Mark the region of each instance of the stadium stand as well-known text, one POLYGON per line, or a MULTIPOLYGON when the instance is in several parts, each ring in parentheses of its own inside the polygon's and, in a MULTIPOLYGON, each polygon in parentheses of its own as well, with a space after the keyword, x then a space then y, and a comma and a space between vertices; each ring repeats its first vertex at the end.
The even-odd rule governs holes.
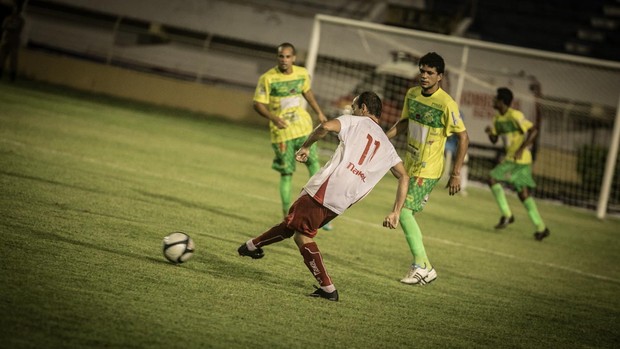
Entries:
MULTIPOLYGON (((529 0, 507 2, 487 0, 390 0, 325 0, 303 1, 257 0, 200 1, 196 0, 106 0, 28 0, 26 8, 27 28, 24 37, 25 61, 31 63, 24 73, 35 79, 45 76, 42 80, 92 91, 136 98, 138 94, 144 100, 234 118, 258 119, 250 106, 251 95, 260 74, 274 64, 274 51, 277 44, 288 40, 298 47, 298 63, 304 65, 316 14, 323 14, 503 44, 606 60, 597 63, 612 68, 596 70, 594 75, 615 76, 620 55, 620 0, 593 0, 589 2, 552 0, 544 2, 529 0), (187 91, 184 95, 167 102, 153 91, 112 91, 125 76, 117 70, 144 73, 135 80, 160 78, 149 84, 163 91, 187 91), (53 76, 41 67, 42 53, 64 68, 86 62, 97 65, 70 85, 66 76, 53 76), (214 108, 225 98, 231 107, 214 108), (97 80, 103 76, 116 78, 115 82, 97 80), (225 90, 223 95, 213 89, 225 90), (191 107, 188 101, 196 98, 191 107)), ((512 71, 487 53, 476 59, 481 66, 475 74, 487 76, 484 80, 543 81, 545 107, 540 110, 547 120, 557 120, 557 125, 576 125, 579 131, 569 131, 575 135, 593 135, 586 145, 607 144, 617 105, 617 83, 602 84, 600 79, 587 97, 583 93, 583 70, 578 63, 569 69, 546 69, 534 76, 530 70, 541 67, 539 63, 512 71), (581 83, 557 83, 557 78, 569 75, 581 83)), ((329 44, 329 53, 347 56, 365 49, 364 45, 343 39, 339 36, 329 44)), ((338 59, 331 63, 361 74, 375 71, 385 63, 380 54, 372 54, 374 61, 353 67, 338 59)), ((584 182, 572 161, 561 161, 571 169, 559 171, 563 179, 581 188, 584 182)), ((595 183, 584 198, 569 198, 571 204, 592 207, 600 185, 595 183)), ((570 154, 570 159, 588 158, 588 154, 579 155, 573 143, 555 147, 570 154)), ((0 0, 0 17, 9 14, 12 0, 0 0)), ((428 46, 414 46, 414 50, 435 49, 446 53, 449 47, 437 48, 437 41, 431 41, 428 46)), ((353 84, 355 80, 328 73, 327 78, 353 84)), ((614 211, 620 210, 620 191, 614 188, 614 211)), ((479 94, 466 94, 463 101, 478 101, 479 94)), ((551 141, 559 137, 550 129, 545 139, 551 141)), ((333 58, 324 55, 318 58, 320 63, 333 58)), ((321 74, 317 72, 315 82, 321 82, 321 74)), ((450 64, 458 64, 458 59, 452 58, 450 64)), ((513 58, 518 60, 523 58, 516 54, 513 58)), ((557 186, 557 180, 550 185, 557 186)))

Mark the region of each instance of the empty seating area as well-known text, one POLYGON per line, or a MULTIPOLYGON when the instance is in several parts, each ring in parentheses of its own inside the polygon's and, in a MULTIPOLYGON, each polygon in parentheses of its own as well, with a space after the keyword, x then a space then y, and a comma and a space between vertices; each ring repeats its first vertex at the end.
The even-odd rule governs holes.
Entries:
MULTIPOLYGON (((96 1, 85 7, 78 0, 29 0, 27 4, 28 25, 26 45, 34 49, 42 49, 99 61, 207 83, 226 83, 252 90, 260 73, 273 64, 274 45, 281 41, 283 33, 302 50, 307 47, 312 27, 312 18, 318 13, 360 20, 372 20, 386 24, 451 35, 460 27, 459 35, 491 42, 615 61, 620 61, 620 0, 556 0, 538 1, 530 0, 508 1, 484 0, 395 0, 386 2, 377 0, 320 0, 295 2, 280 0, 240 0, 187 3, 202 6, 203 13, 179 12, 174 19, 134 6, 125 12, 96 1), (216 24, 220 18, 231 18, 247 25, 216 24), (247 21, 256 17, 256 22, 247 21)), ((0 17, 11 13, 6 1, 0 1, 0 17)), ((167 3, 163 0, 151 1, 152 6, 158 9, 167 3)))
POLYGON ((602 59, 620 61, 620 0, 592 0, 588 1, 570 0, 557 0, 537 1, 531 0, 511 1, 477 0, 475 7, 473 22, 468 31, 468 36, 487 41, 556 52, 572 54, 602 59))

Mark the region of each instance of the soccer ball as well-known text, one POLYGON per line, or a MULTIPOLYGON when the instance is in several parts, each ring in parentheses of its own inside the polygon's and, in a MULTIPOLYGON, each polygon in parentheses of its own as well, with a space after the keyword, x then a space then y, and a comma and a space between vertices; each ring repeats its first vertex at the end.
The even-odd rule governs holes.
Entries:
POLYGON ((164 237, 163 242, 163 253, 166 259, 172 263, 179 264, 185 262, 190 258, 191 258, 194 252, 194 243, 190 236, 185 233, 181 232, 174 232, 164 237))

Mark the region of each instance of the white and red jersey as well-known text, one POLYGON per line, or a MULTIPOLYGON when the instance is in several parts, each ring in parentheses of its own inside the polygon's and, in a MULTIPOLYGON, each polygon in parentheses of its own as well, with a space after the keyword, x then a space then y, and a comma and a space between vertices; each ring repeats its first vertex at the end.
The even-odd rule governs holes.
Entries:
POLYGON ((328 163, 309 179, 303 190, 324 206, 337 214, 341 214, 350 206, 365 197, 382 178, 389 169, 402 161, 382 128, 369 117, 349 115, 343 115, 338 118, 341 128, 338 135, 340 143, 328 163))

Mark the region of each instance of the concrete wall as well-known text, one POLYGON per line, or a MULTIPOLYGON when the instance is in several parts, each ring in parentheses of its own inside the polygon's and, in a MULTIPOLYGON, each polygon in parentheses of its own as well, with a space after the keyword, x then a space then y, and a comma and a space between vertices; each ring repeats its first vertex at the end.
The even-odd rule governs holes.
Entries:
POLYGON ((210 86, 193 82, 181 81, 152 74, 144 73, 98 63, 37 51, 23 49, 20 53, 20 62, 19 66, 20 74, 30 79, 97 93, 125 98, 164 106, 184 109, 192 111, 221 116, 236 121, 262 125, 266 125, 267 121, 256 113, 252 107, 252 93, 231 88, 210 86))
POLYGON ((312 13, 305 17, 270 9, 268 0, 264 6, 245 4, 241 1, 209 0, 130 0, 54 0, 56 2, 81 8, 150 21, 234 38, 241 38, 247 41, 271 45, 275 45, 287 41, 292 42, 301 49, 308 47, 313 18, 312 13))

